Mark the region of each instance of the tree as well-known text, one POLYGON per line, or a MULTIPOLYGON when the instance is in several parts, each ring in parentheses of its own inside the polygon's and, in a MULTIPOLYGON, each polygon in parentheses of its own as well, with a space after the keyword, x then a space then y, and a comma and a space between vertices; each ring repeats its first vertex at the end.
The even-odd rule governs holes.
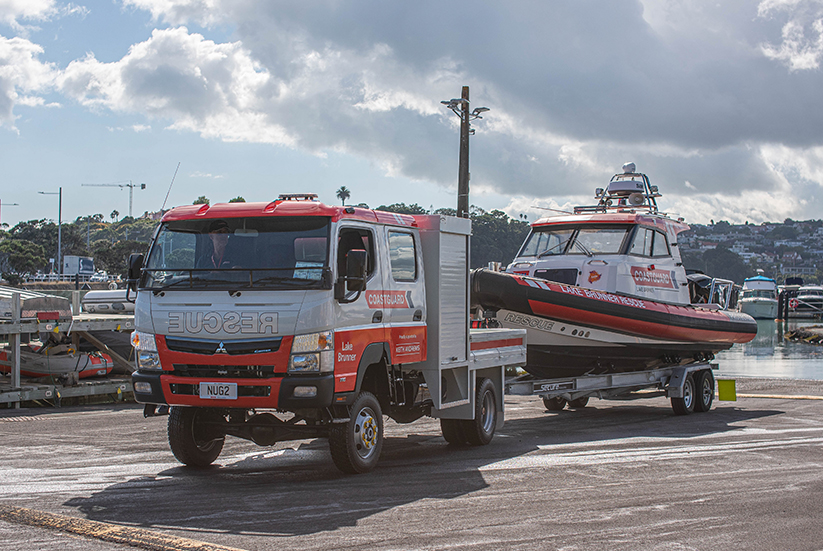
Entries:
POLYGON ((120 213, 116 209, 111 212, 110 216, 114 222, 115 221, 116 221, 119 216, 120 213))
POLYGON ((345 201, 349 198, 351 194, 349 190, 344 186, 342 186, 337 190, 336 195, 340 200, 341 198, 342 205, 345 205, 345 201))
POLYGON ((229 200, 229 203, 246 202, 246 201, 242 196, 238 196, 234 198, 229 200))
POLYGON ((395 203, 390 205, 382 205, 376 208, 375 210, 398 213, 399 214, 408 214, 413 215, 428 214, 427 210, 416 203, 407 206, 405 203, 395 203))
POLYGON ((47 264, 46 253, 44 247, 30 241, 22 239, 7 239, 0 243, 0 269, 5 277, 10 272, 19 274, 26 273, 32 273, 44 268, 47 264))
POLYGON ((195 205, 204 204, 209 205, 210 201, 206 196, 202 195, 201 195, 192 203, 195 205))

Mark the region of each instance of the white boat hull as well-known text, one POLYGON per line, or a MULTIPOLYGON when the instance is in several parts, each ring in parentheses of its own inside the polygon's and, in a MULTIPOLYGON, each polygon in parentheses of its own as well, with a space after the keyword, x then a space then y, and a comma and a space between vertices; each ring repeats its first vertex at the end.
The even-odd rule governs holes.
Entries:
POLYGON ((775 299, 756 298, 752 299, 741 299, 740 304, 740 311, 751 316, 756 319, 776 319, 778 310, 778 301, 775 299))

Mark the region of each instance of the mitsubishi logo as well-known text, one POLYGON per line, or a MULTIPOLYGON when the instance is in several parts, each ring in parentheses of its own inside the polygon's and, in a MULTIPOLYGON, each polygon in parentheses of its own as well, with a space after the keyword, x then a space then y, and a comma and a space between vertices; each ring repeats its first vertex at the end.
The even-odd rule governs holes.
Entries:
POLYGON ((215 350, 215 354, 226 354, 228 353, 224 346, 224 343, 220 340, 218 348, 215 350))

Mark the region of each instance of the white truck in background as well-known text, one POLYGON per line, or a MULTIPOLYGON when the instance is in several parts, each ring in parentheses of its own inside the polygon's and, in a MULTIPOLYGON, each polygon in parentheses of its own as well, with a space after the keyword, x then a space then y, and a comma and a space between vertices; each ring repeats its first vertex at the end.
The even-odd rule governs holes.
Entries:
POLYGON ((287 440, 326 436, 335 465, 344 472, 363 473, 376 467, 383 441, 383 414, 403 424, 428 416, 439 418, 444 437, 451 443, 486 445, 503 422, 504 369, 525 364, 526 346, 524 329, 469 329, 469 220, 437 215, 411 216, 358 208, 323 205, 312 194, 284 195, 274 202, 182 206, 166 212, 146 255, 132 255, 129 268, 130 292, 136 291, 134 343, 137 369, 133 376, 135 399, 145 405, 146 416, 169 409, 168 437, 173 454, 185 465, 206 466, 218 457, 227 435, 243 438, 265 446, 287 440))

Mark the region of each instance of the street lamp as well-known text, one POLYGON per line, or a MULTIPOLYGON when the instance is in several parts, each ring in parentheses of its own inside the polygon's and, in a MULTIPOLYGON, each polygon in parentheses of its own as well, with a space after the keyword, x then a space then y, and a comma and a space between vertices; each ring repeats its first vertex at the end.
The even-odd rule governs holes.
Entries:
POLYGON ((491 109, 484 107, 479 107, 469 112, 469 87, 465 85, 462 89, 462 98, 440 101, 461 118, 458 187, 458 194, 457 217, 469 217, 469 136, 476 132, 471 127, 471 121, 484 118, 480 115, 491 109))
MULTIPOLYGON (((17 203, 7 203, 6 206, 19 206, 19 204, 17 203)), ((2 200, 0 200, 0 213, 1 215, 2 204, 2 200)), ((1 222, 1 217, 0 215, 0 224, 1 222)))
POLYGON ((58 274, 62 276, 62 260, 61 256, 62 242, 62 187, 59 187, 59 192, 49 192, 39 191, 38 194, 49 195, 59 195, 58 212, 58 243, 57 252, 58 274))

